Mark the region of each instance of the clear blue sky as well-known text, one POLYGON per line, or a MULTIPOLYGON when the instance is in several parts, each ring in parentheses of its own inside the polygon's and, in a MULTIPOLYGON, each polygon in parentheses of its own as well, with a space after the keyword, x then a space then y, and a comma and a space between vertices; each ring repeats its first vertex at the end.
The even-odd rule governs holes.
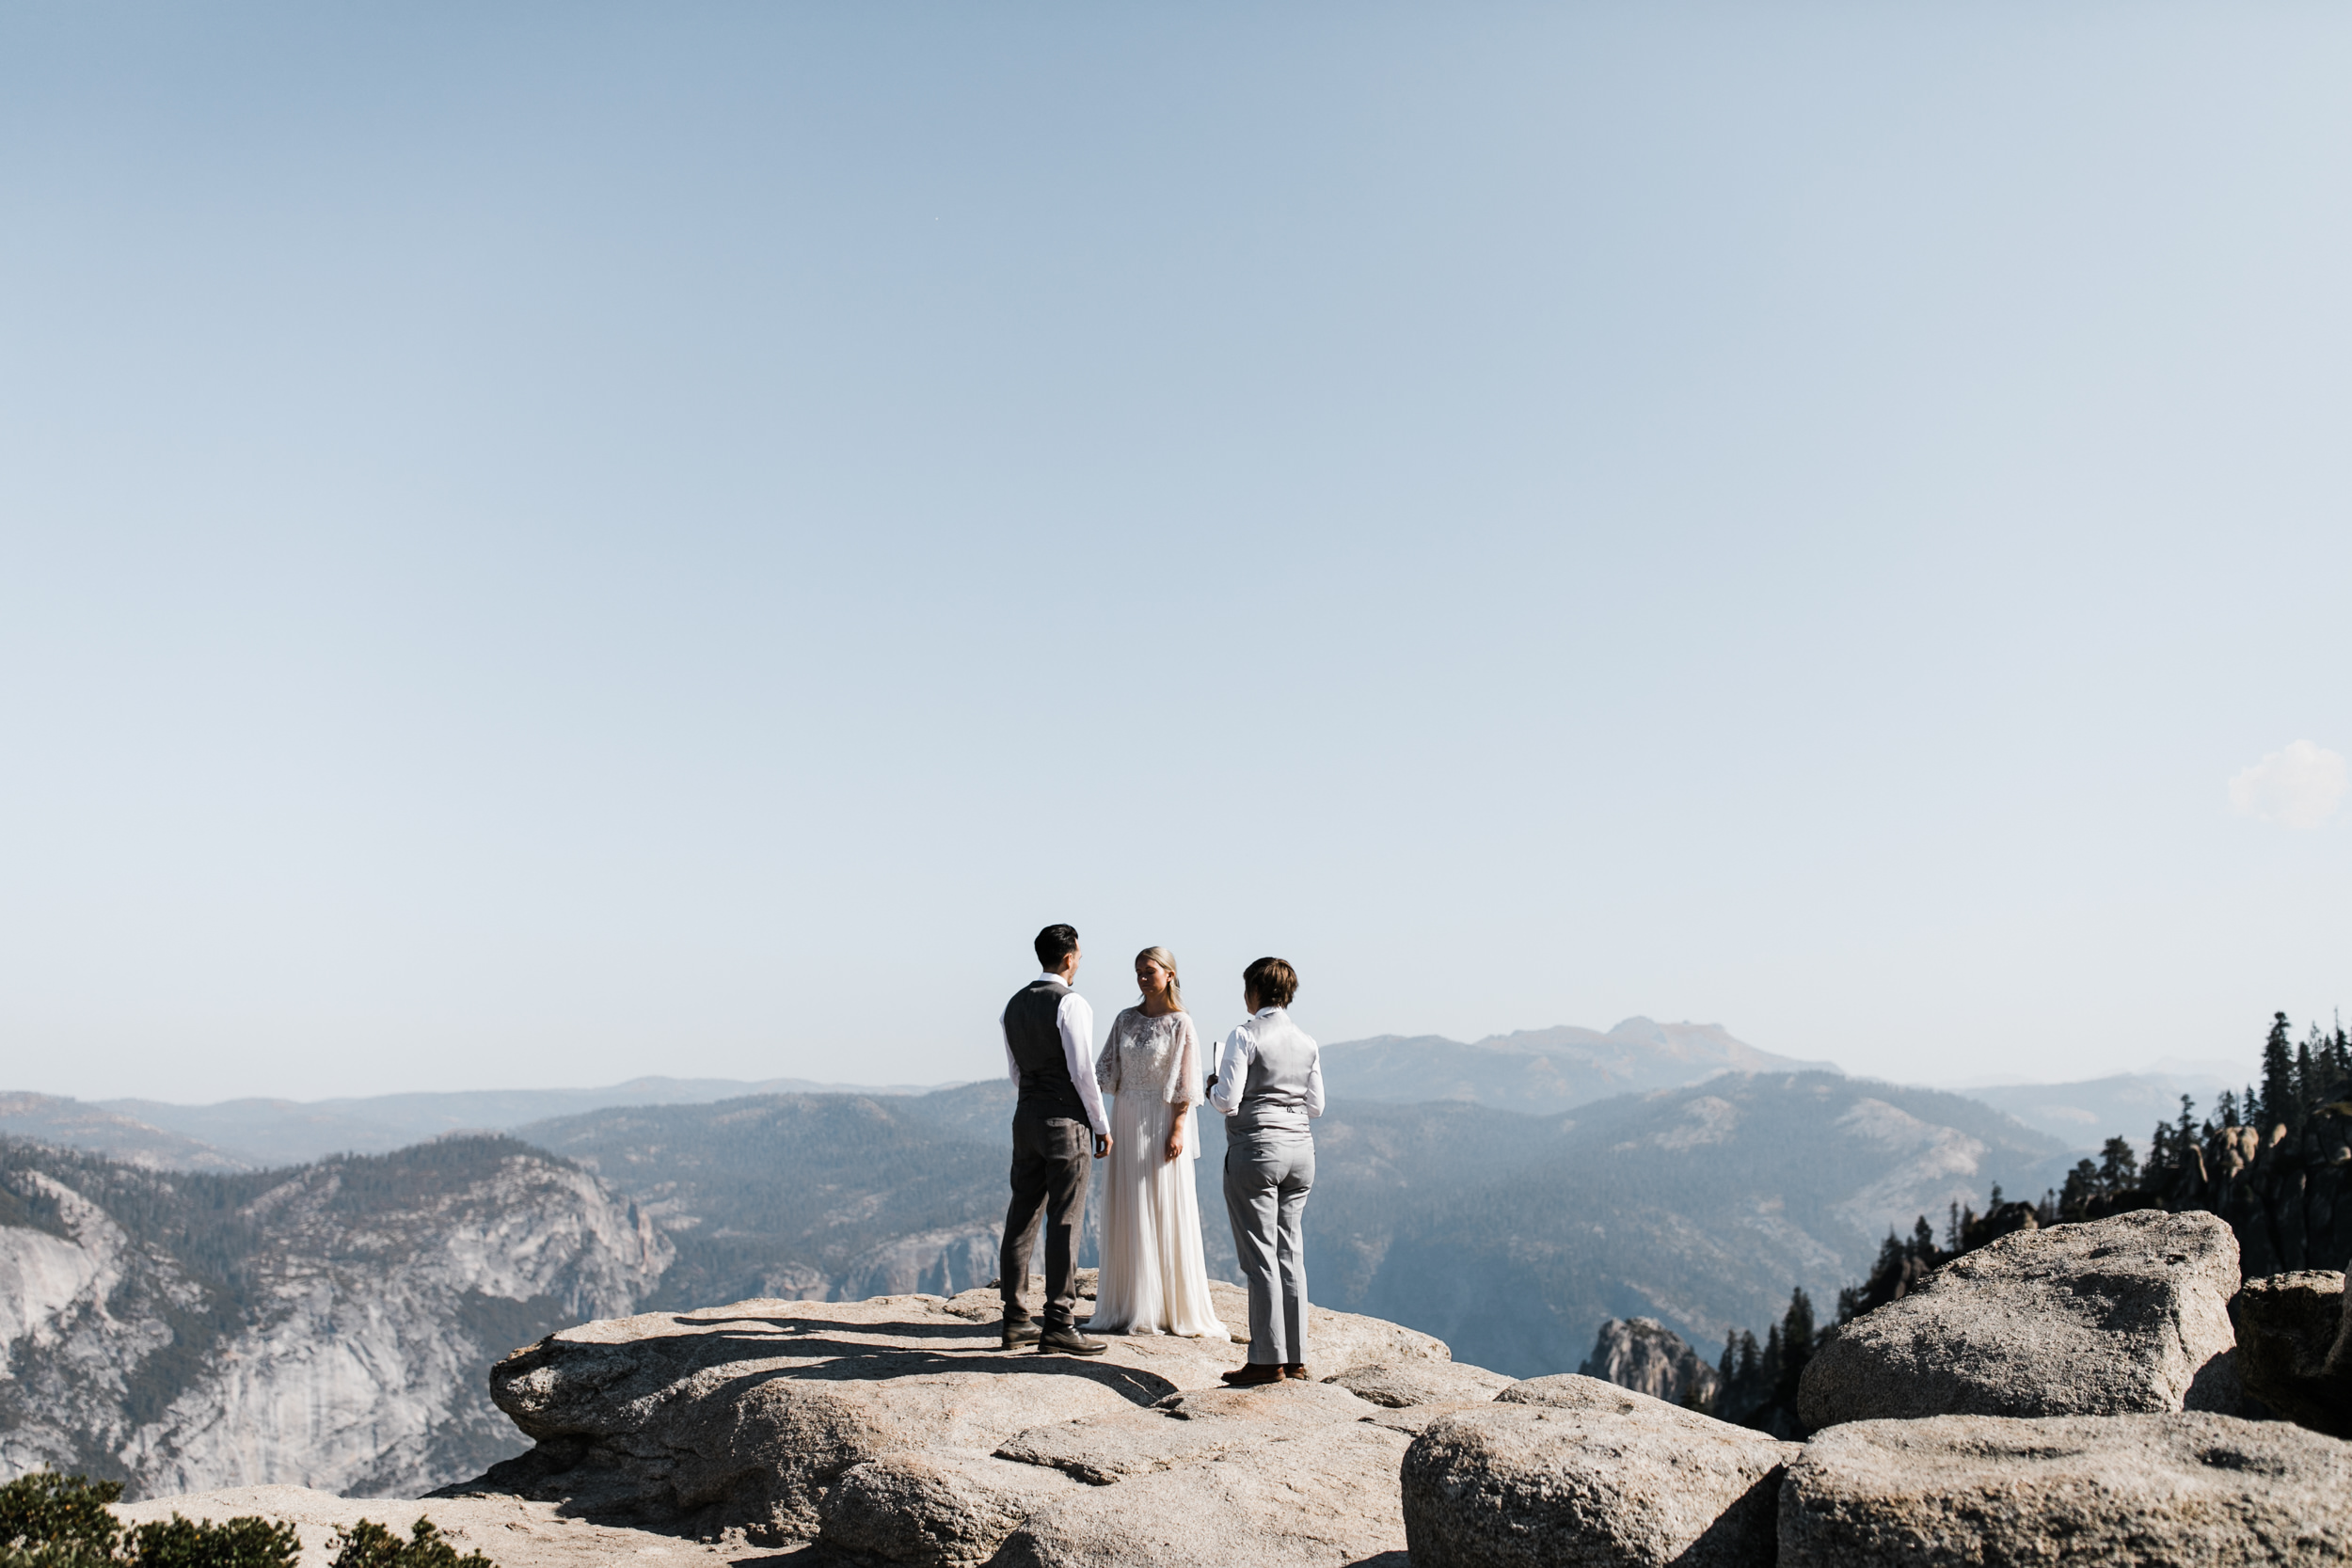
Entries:
POLYGON ((1300 1020, 1322 1037, 1695 1018, 1772 1049, 1915 1081, 2083 1075, 2175 1055, 2251 1059, 2273 1007, 2304 1021, 2347 998, 2347 833, 2340 754, 2352 751, 2352 11, 2322 5, 12 6, 0 24, 0 1087, 188 1099, 608 1081, 643 1072, 928 1082, 993 1071, 993 1019, 1047 920, 1081 927, 1098 1008, 1123 1003, 1135 948, 1172 945, 1204 1022, 1231 1022, 1241 963, 1275 951, 1303 970, 1300 1020))

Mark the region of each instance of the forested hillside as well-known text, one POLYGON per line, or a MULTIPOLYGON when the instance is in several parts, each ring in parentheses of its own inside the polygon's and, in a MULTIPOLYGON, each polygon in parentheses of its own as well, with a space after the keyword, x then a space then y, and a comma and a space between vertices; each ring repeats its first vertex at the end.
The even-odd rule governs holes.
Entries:
POLYGON ((678 1256, 646 1305, 687 1308, 762 1295, 843 1299, 922 1291, 951 1294, 994 1276, 1006 1198, 1011 1085, 999 1081, 923 1096, 767 1095, 704 1105, 644 1106, 595 1112, 528 1126, 517 1134, 577 1162, 631 1198, 670 1235, 678 1256))
MULTIPOLYGON (((839 1297, 967 1288, 994 1275, 1005 1196, 1010 1085, 990 1081, 923 1096, 789 1095, 593 1112, 532 1127, 532 1144, 480 1135, 266 1173, 164 1174, 27 1144, 0 1144, 0 1298, 11 1377, 0 1386, 0 1466, 54 1463, 157 1491, 286 1481, 358 1493, 411 1492, 481 1469, 517 1442, 484 1398, 482 1370, 505 1350, 579 1319, 771 1295, 839 1297)), ((1812 1073, 1721 1075, 1700 1085, 1534 1117, 1461 1102, 1411 1105, 1338 1100, 1317 1128, 1320 1170, 1307 1222, 1311 1287, 1324 1305, 1384 1316, 1447 1338, 1463 1359, 1522 1375, 1575 1369, 1602 1318, 1651 1316, 1701 1343, 1775 1312, 1795 1285, 1824 1296, 1863 1273, 1893 1217, 1941 1209, 2000 1180, 2021 1189, 2057 1176, 2056 1143, 1959 1097, 1812 1073)), ((1221 1122, 1208 1117, 1197 1176, 1212 1272, 1233 1276, 1220 1187, 1221 1122)))
MULTIPOLYGON (((1795 1285, 1831 1291, 1867 1268, 1891 1219, 1972 1197, 1990 1180, 2054 1180, 2061 1145, 1965 1098, 1820 1074, 1730 1074, 1670 1093, 1620 1098, 1543 1118, 1459 1103, 1405 1105, 1339 1100, 1317 1125, 1318 1180, 1309 1211, 1311 1284, 1325 1305, 1392 1318, 1448 1338, 1464 1358, 1522 1375, 1574 1369, 1603 1317, 1655 1316, 1693 1338, 1772 1314, 1795 1285)), ((654 1300, 679 1307, 773 1291, 837 1297, 963 1287, 993 1275, 1005 1196, 1009 1085, 989 1082, 916 1098, 792 1097, 593 1113, 524 1131, 596 1172, 669 1228, 679 1255, 654 1300)), ((1197 1180, 1211 1272, 1235 1278, 1221 1191, 1222 1128, 1207 1115, 1197 1180)))

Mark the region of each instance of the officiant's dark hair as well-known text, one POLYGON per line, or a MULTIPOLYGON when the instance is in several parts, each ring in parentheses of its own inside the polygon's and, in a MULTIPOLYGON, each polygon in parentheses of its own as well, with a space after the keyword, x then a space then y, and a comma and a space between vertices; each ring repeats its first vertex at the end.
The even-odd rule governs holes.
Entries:
POLYGON ((1299 982, 1294 967, 1279 958, 1267 957, 1254 961, 1244 972, 1245 988, 1256 994, 1260 1007, 1286 1007, 1295 997, 1299 982))
POLYGON ((1065 924, 1049 925, 1039 932, 1033 944, 1036 955, 1042 968, 1048 971, 1057 970, 1068 955, 1079 947, 1078 932, 1072 926, 1065 924))

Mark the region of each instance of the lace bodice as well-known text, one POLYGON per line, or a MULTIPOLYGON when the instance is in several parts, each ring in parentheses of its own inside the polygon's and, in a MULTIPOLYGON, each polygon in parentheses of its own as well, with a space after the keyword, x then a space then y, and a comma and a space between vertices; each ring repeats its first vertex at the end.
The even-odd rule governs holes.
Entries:
POLYGON ((1096 1064, 1096 1082, 1104 1091, 1154 1093, 1162 1101, 1184 1107, 1203 1100, 1198 1037, 1188 1013, 1180 1011, 1155 1017, 1146 1015, 1136 1006, 1119 1013, 1096 1064))

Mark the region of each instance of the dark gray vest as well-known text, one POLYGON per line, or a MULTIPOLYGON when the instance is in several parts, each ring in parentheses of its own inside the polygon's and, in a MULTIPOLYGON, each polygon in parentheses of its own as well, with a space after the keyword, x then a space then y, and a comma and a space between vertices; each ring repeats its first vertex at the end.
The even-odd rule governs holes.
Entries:
POLYGON ((1061 999, 1071 993, 1072 987, 1041 977, 1015 993, 1002 1016, 1006 1038, 1021 1074, 1019 1101, 1024 1108, 1085 1121, 1088 1114, 1067 1066, 1057 1020, 1061 999))

